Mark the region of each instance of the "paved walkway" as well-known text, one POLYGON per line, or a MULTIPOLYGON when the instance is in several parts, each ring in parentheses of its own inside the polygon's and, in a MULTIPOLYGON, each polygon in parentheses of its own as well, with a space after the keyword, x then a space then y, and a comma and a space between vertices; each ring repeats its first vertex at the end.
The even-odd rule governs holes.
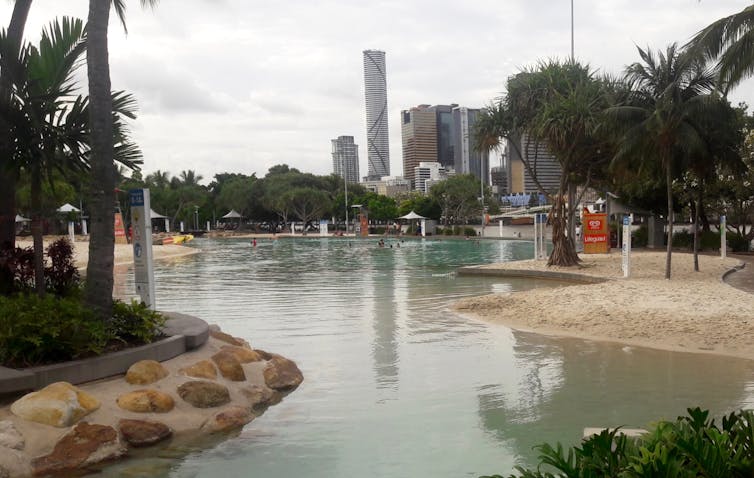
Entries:
POLYGON ((754 294, 754 257, 752 256, 734 255, 733 257, 742 261, 745 265, 742 269, 727 275, 724 280, 724 282, 738 289, 754 294))

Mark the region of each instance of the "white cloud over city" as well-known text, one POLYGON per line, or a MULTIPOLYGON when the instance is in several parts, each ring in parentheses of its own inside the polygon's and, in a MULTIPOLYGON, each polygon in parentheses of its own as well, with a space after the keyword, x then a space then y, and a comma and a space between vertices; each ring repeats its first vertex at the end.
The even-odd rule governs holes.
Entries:
MULTIPOLYGON (((366 175, 366 137, 361 50, 378 48, 386 52, 390 140, 391 174, 402 174, 399 111, 420 104, 457 104, 479 108, 501 93, 508 76, 543 59, 570 55, 570 0, 396 0, 382 1, 338 0, 282 0, 278 2, 251 0, 161 0, 155 9, 141 9, 138 1, 129 0, 128 36, 113 17, 110 50, 113 88, 130 91, 139 99, 140 115, 132 130, 145 155, 144 171, 164 170, 174 175, 191 168, 209 180, 216 173, 230 171, 263 176, 269 167, 281 163, 319 174, 331 173, 330 139, 351 134, 359 145, 360 173, 366 175)), ((662 48, 674 41, 682 43, 713 20, 739 11, 751 3, 745 0, 574 0, 576 57, 596 69, 617 74, 628 64, 637 60, 636 46, 662 48)), ((70 15, 86 19, 87 0, 34 0, 26 31, 28 40, 37 41, 42 28, 55 16, 70 15)), ((754 82, 749 79, 731 97, 754 105, 754 82)), ((11 2, 0 2, 0 18, 6 26, 12 7, 11 2)))

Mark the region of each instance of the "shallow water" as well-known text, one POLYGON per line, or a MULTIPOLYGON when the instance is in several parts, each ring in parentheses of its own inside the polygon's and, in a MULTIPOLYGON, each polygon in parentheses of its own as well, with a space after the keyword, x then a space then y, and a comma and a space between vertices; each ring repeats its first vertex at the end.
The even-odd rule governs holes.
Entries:
MULTIPOLYGON (((411 476, 455 477, 510 472, 514 464, 534 464, 537 453, 532 447, 543 442, 577 443, 585 426, 645 426, 659 418, 674 418, 690 406, 703 406, 717 414, 754 404, 754 363, 736 359, 625 347, 620 345, 540 336, 462 318, 446 309, 458 297, 555 285, 551 282, 495 278, 456 277, 453 271, 459 266, 532 257, 532 244, 519 241, 406 241, 399 247, 376 248, 376 240, 318 239, 259 241, 256 248, 242 240, 197 240, 191 245, 204 253, 156 264, 158 308, 189 313, 221 326, 227 332, 250 339, 252 346, 280 353, 297 361, 306 378, 302 386, 235 436, 204 449, 197 445, 174 445, 162 450, 157 457, 134 459, 106 470, 108 476, 239 477, 378 477, 411 476)), ((120 272, 116 293, 130 297, 133 279, 130 272, 120 272)))

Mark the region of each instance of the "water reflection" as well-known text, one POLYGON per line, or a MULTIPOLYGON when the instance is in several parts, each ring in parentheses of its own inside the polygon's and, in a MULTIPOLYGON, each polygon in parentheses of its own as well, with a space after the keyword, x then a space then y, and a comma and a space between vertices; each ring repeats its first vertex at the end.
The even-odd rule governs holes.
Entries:
MULTIPOLYGON (((306 377, 300 388, 233 438, 210 449, 193 449, 186 457, 174 459, 170 470, 138 471, 131 476, 256 476, 317 478, 407 476, 457 477, 510 472, 515 463, 531 463, 536 454, 530 447, 544 441, 577 440, 584 425, 643 425, 661 415, 673 417, 690 405, 702 405, 720 411, 752 402, 751 370, 746 362, 702 356, 675 354, 586 342, 552 339, 458 317, 447 308, 456 298, 498 291, 515 291, 557 283, 454 276, 457 266, 531 257, 532 244, 518 241, 407 241, 398 248, 377 248, 375 240, 325 239, 260 241, 255 249, 241 240, 195 240, 191 247, 201 247, 203 253, 170 263, 156 262, 157 299, 160 309, 187 312, 219 325, 227 332, 248 338, 254 346, 275 351, 295 359, 306 377)), ((122 272, 117 281, 129 296, 133 288, 130 272, 122 272)), ((141 470, 146 466, 143 460, 131 463, 141 470)))
POLYGON ((751 403, 754 398, 749 382, 740 380, 754 373, 754 364, 750 361, 698 354, 678 353, 581 340, 544 337, 528 333, 514 332, 513 367, 501 370, 501 381, 480 387, 478 396, 480 417, 484 426, 497 440, 515 447, 522 464, 532 464, 535 454, 532 447, 545 442, 571 444, 578 444, 584 427, 603 426, 646 427, 656 419, 673 419, 690 407, 699 406, 719 415, 751 403))

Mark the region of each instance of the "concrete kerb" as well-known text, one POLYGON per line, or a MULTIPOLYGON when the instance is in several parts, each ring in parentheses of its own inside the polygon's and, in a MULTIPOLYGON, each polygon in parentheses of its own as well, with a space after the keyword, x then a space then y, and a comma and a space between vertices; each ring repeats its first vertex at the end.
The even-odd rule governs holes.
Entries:
POLYGON ((51 383, 62 381, 77 384, 96 380, 125 373, 132 364, 140 360, 150 360, 164 361, 201 346, 206 342, 209 336, 209 326, 205 321, 189 315, 170 312, 165 312, 168 319, 164 331, 169 337, 150 344, 131 348, 97 357, 18 370, 0 366, 0 394, 39 389, 51 383))
POLYGON ((540 279, 562 281, 573 282, 587 284, 595 284, 609 281, 609 279, 574 273, 550 271, 523 270, 509 269, 498 269, 476 266, 465 266, 457 269, 458 275, 468 275, 503 277, 510 277, 540 279))
POLYGON ((736 272, 740 271, 744 269, 746 265, 746 263, 742 261, 739 262, 739 263, 723 273, 720 278, 721 282, 725 283, 727 278, 732 274, 736 272))

